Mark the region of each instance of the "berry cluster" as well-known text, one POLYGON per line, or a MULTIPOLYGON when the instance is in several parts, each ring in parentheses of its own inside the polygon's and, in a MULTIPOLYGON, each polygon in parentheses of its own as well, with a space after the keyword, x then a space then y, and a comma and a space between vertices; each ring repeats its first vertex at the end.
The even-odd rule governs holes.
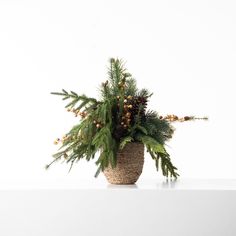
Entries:
MULTIPOLYGON (((120 124, 122 127, 122 128, 126 129, 130 126, 132 113, 133 105, 131 104, 132 102, 132 96, 125 96, 124 98, 123 105, 124 103, 123 108, 123 114, 121 118, 120 124)), ((119 103, 120 99, 121 99, 120 96, 117 96, 118 105, 117 103, 118 109, 120 105, 119 103)))
POLYGON ((67 111, 70 112, 74 113, 75 117, 81 116, 79 117, 84 118, 86 118, 87 114, 87 112, 83 111, 81 112, 80 110, 73 108, 74 109, 68 108, 67 111))
POLYGON ((158 118, 162 119, 172 122, 177 121, 182 122, 195 119, 193 116, 185 116, 180 118, 177 116, 173 114, 171 115, 166 115, 165 117, 161 116, 158 118))
POLYGON ((96 120, 94 120, 93 123, 95 124, 96 128, 99 128, 97 129, 102 128, 103 124, 102 126, 102 123, 96 120))
POLYGON ((60 139, 61 138, 56 138, 58 139, 54 140, 54 144, 57 145, 57 144, 65 142, 67 139, 68 141, 69 136, 65 135, 60 139))
MULTIPOLYGON (((139 117, 139 119, 144 120, 145 118, 145 112, 147 105, 147 97, 139 96, 135 96, 127 95, 129 96, 124 96, 123 105, 123 111, 122 115, 120 120, 119 118, 118 123, 114 131, 114 137, 118 140, 125 135, 128 130, 129 127, 133 125, 136 121, 136 118, 139 117)), ((123 99, 119 96, 116 97, 117 101, 117 111, 115 111, 116 115, 120 108, 120 99, 123 99)))

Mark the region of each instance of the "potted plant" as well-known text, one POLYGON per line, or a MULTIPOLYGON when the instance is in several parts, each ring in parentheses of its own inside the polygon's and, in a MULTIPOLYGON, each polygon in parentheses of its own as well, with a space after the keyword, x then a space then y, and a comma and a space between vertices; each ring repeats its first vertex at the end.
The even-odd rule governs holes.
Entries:
POLYGON ((85 157, 88 162, 96 157, 96 164, 98 167, 95 177, 102 171, 109 182, 113 184, 132 184, 136 182, 142 172, 144 160, 144 146, 155 163, 157 170, 160 168, 165 177, 178 178, 177 168, 173 165, 165 146, 166 141, 173 137, 174 129, 170 122, 177 121, 181 122, 198 119, 208 119, 205 117, 201 118, 197 118, 193 116, 187 116, 180 118, 175 115, 159 116, 157 111, 147 110, 147 103, 152 94, 146 89, 137 90, 136 81, 126 69, 122 60, 113 58, 109 60, 108 76, 108 80, 101 85, 100 89, 101 97, 99 100, 83 95, 79 95, 72 91, 68 92, 63 89, 62 92, 53 92, 52 94, 62 96, 62 100, 70 100, 66 106, 67 110, 74 113, 76 117, 80 117, 80 121, 65 135, 60 140, 59 138, 54 141, 55 144, 61 144, 60 151, 53 155, 54 159, 51 163, 46 166, 47 169, 53 163, 61 159, 70 164, 70 170, 74 163, 85 157))

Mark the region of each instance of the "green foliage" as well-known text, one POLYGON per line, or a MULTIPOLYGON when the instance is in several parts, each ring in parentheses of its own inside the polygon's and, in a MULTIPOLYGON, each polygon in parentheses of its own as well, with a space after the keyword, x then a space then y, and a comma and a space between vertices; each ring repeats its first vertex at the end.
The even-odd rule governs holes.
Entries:
POLYGON ((126 144, 131 142, 135 140, 130 136, 125 136, 127 137, 122 138, 120 142, 119 149, 123 149, 126 145, 126 144))
POLYGON ((166 151, 163 145, 161 144, 153 138, 149 136, 141 135, 139 135, 138 139, 142 141, 140 142, 143 142, 151 156, 155 162, 157 170, 158 172, 159 167, 159 163, 160 163, 163 175, 167 177, 172 177, 176 178, 180 175, 176 172, 178 170, 177 169, 172 163, 170 159, 169 155, 166 151))
POLYGON ((53 92, 50 94, 56 95, 63 96, 62 100, 72 99, 71 100, 65 107, 68 108, 74 108, 77 103, 80 102, 81 102, 79 106, 76 107, 76 110, 79 110, 89 104, 92 105, 94 105, 98 103, 96 99, 87 97, 86 95, 82 95, 80 96, 76 93, 72 91, 70 93, 63 89, 62 88, 62 92, 53 92))
POLYGON ((149 136, 156 140, 161 144, 163 145, 165 142, 171 138, 174 132, 174 129, 172 125, 167 121, 163 119, 160 119, 158 115, 155 111, 149 111, 151 110, 147 111, 145 115, 146 119, 144 123, 142 124, 148 132, 149 136))
POLYGON ((71 128, 62 141, 62 145, 57 153, 53 155, 54 159, 46 168, 49 168, 51 164, 59 160, 63 160, 70 165, 70 170, 74 163, 84 158, 88 161, 95 158, 95 153, 99 154, 95 162, 98 167, 95 177, 110 164, 114 169, 116 165, 116 154, 119 149, 123 149, 127 143, 134 142, 142 142, 155 162, 157 170, 161 167, 164 176, 178 178, 177 168, 173 165, 169 156, 164 146, 166 141, 172 137, 174 130, 169 121, 160 118, 158 114, 154 111, 146 111, 147 103, 152 94, 146 89, 138 90, 136 81, 126 69, 122 60, 112 58, 109 62, 108 73, 108 80, 103 83, 100 88, 101 99, 90 98, 85 95, 79 95, 72 91, 68 92, 63 89, 62 92, 54 92, 51 94, 62 96, 62 100, 69 100, 65 107, 74 112, 76 116, 81 115, 80 123, 71 128))

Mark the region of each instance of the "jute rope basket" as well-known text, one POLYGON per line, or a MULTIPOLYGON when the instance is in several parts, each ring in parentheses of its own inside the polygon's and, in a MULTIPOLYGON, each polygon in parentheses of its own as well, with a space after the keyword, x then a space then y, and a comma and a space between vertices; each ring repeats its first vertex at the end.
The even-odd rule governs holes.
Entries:
POLYGON ((110 165, 106 168, 105 168, 103 172, 108 182, 112 184, 134 184, 138 179, 142 172, 144 161, 144 146, 143 144, 138 142, 133 142, 135 143, 128 143, 124 148, 124 149, 118 151, 117 156, 117 164, 115 168, 112 168, 110 165))

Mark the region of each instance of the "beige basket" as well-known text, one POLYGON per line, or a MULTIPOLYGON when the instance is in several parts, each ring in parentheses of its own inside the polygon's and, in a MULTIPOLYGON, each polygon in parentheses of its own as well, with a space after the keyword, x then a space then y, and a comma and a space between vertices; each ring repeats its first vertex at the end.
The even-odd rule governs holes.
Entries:
POLYGON ((117 164, 115 168, 108 166, 103 172, 108 182, 112 184, 134 184, 138 179, 142 172, 144 161, 144 146, 143 144, 138 142, 133 142, 135 143, 128 143, 124 148, 124 149, 118 151, 117 156, 117 164))

